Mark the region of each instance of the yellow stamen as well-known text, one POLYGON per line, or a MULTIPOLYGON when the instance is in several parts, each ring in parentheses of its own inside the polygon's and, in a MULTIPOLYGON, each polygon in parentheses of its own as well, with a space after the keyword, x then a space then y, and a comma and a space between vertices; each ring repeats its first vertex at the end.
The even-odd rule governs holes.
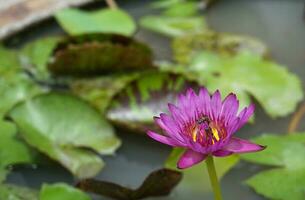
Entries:
POLYGON ((192 134, 192 138, 195 143, 197 140, 197 134, 198 130, 197 127, 193 130, 192 134))
MULTIPOLYGON (((214 138, 217 140, 215 141, 219 141, 220 140, 218 130, 216 128, 212 128, 212 131, 214 138)), ((213 144, 214 144, 214 143, 213 142, 213 144)))

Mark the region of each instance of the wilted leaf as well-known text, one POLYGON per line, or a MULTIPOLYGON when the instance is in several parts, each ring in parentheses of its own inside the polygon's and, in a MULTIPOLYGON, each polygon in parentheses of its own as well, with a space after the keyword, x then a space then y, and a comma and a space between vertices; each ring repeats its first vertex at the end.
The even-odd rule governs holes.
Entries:
POLYGON ((25 187, 9 184, 0 184, 0 200, 38 200, 38 192, 32 189, 25 187))
POLYGON ((119 9, 103 9, 95 11, 88 12, 69 8, 71 9, 60 10, 55 16, 57 20, 61 26, 68 34, 72 35, 76 35, 90 33, 115 33, 129 36, 133 35, 136 29, 136 25, 134 21, 130 15, 124 11, 119 9))
MULTIPOLYGON (((204 192, 207 192, 212 190, 210 181, 205 162, 200 163, 188 169, 182 170, 181 171, 183 174, 183 179, 177 188, 177 193, 187 193, 200 194, 204 192)), ((228 157, 218 158, 214 159, 217 173, 219 180, 231 169, 239 162, 239 155, 233 155, 228 157)), ((174 148, 171 153, 166 162, 165 161, 165 166, 168 168, 177 170, 177 164, 178 160, 184 151, 184 149, 178 148, 174 148)))
POLYGON ((20 59, 22 66, 31 72, 35 77, 35 79, 40 80, 45 80, 49 78, 49 73, 47 68, 47 64, 52 54, 53 50, 56 46, 57 42, 59 41, 59 37, 49 37, 41 39, 40 39, 30 43, 26 44, 26 46, 21 50, 20 55, 20 59))
POLYGON ((114 96, 120 91, 129 83, 140 75, 139 73, 130 73, 128 74, 116 75, 104 76, 95 78, 91 78, 77 79, 71 82, 70 86, 73 93, 79 96, 94 105, 97 109, 103 113, 107 107, 114 96))
POLYGON ((91 199, 88 195, 81 191, 66 184, 62 183, 57 183, 52 185, 46 184, 43 185, 39 196, 41 197, 38 199, 43 200, 89 200, 91 199))
POLYGON ((107 111, 107 118, 117 125, 139 132, 145 132, 149 128, 154 127, 153 117, 167 110, 167 103, 171 102, 175 103, 177 94, 185 90, 191 86, 197 86, 190 82, 186 81, 183 77, 166 73, 154 72, 142 74, 138 79, 130 83, 125 89, 115 96, 107 111))
POLYGON ((108 182, 95 180, 91 179, 85 180, 78 183, 78 187, 83 190, 89 192, 109 197, 120 200, 135 200, 142 199, 148 197, 161 196, 168 195, 175 186, 179 183, 182 178, 182 174, 180 172, 168 169, 161 169, 151 173, 144 181, 140 187, 136 189, 132 189, 121 186, 117 184, 108 182))
POLYGON ((221 33, 210 31, 205 31, 200 33, 190 34, 180 37, 175 38, 172 45, 174 53, 174 57, 177 62, 181 64, 185 64, 190 63, 192 59, 198 52, 207 51, 211 51, 216 52, 222 55, 235 55, 241 52, 249 52, 259 56, 266 57, 268 56, 268 50, 266 46, 260 41, 254 38, 246 36, 242 36, 226 33, 221 33))
POLYGON ((150 16, 145 16, 141 18, 140 23, 141 26, 149 30, 166 35, 167 36, 174 37, 181 36, 186 34, 191 33, 201 32, 207 29, 207 26, 204 18, 195 16, 196 17, 176 17, 160 16, 148 15, 150 16))
POLYGON ((303 97, 303 94, 300 80, 294 75, 288 72, 286 68, 271 61, 265 60, 259 56, 244 52, 240 53, 235 56, 220 55, 209 52, 203 52, 196 55, 192 60, 191 64, 187 66, 163 66, 163 70, 168 71, 175 72, 179 74, 183 74, 191 80, 194 80, 201 84, 206 86, 211 91, 220 90, 224 96, 231 92, 237 93, 242 108, 250 103, 250 95, 254 96, 271 117, 285 116, 295 110, 297 103, 301 101, 303 97))
POLYGON ((21 104, 17 105, 14 109, 10 111, 9 115, 18 126, 20 132, 27 142, 52 158, 58 161, 64 166, 69 169, 72 173, 81 178, 91 177, 97 174, 103 166, 102 160, 92 152, 82 147, 93 149, 101 154, 112 154, 120 145, 120 140, 115 136, 112 127, 102 117, 99 112, 91 107, 85 102, 73 96, 67 94, 53 93, 43 95, 37 96, 21 104))
POLYGON ((80 76, 91 75, 97 75, 109 72, 115 72, 148 69, 152 67, 152 52, 146 45, 124 36, 109 34, 92 34, 88 35, 84 35, 68 38, 59 43, 54 52, 53 62, 49 63, 49 68, 51 72, 57 75, 76 75, 80 76))
POLYGON ((267 134, 254 139, 255 142, 261 142, 269 147, 266 150, 259 153, 253 154, 242 155, 242 159, 255 163, 273 166, 277 168, 261 172, 247 180, 247 184, 260 194, 272 199, 283 200, 304 200, 305 188, 304 189, 305 180, 305 134, 301 133, 296 136, 292 135, 284 136, 267 134))

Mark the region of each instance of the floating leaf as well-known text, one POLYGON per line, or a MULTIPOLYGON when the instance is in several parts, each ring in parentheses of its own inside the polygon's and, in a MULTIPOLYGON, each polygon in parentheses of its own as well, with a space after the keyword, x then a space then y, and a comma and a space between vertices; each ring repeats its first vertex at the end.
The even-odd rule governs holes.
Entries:
POLYGON ((105 121, 99 113, 85 102, 73 96, 66 94, 54 93, 50 93, 34 97, 34 98, 16 106, 9 114, 10 116, 18 126, 20 132, 28 143, 59 162, 77 176, 83 178, 95 176, 99 172, 103 165, 102 160, 92 152, 82 147, 91 148, 101 154, 112 154, 120 145, 120 140, 114 135, 112 127, 105 121))
POLYGON ((140 75, 137 73, 130 73, 128 74, 118 75, 104 76, 95 78, 91 78, 77 79, 71 82, 70 86, 73 93, 79 96, 94 105, 97 109, 103 113, 108 106, 113 97, 120 91, 129 83, 140 75))
POLYGON ((286 68, 271 61, 265 60, 259 56, 244 52, 240 53, 235 56, 220 55, 210 52, 203 52, 198 54, 192 59, 192 63, 187 66, 176 66, 164 65, 162 69, 168 71, 175 72, 179 74, 183 74, 191 80, 195 80, 199 83, 206 86, 211 91, 218 89, 225 95, 231 92, 236 93, 239 98, 241 106, 242 107, 250 103, 250 95, 254 96, 271 117, 285 116, 295 110, 296 106, 303 98, 303 94, 300 80, 294 75, 288 72, 286 68))
POLYGON ((113 183, 91 179, 84 180, 78 183, 78 187, 83 190, 89 192, 109 197, 120 200, 136 200, 145 198, 149 197, 162 196, 168 195, 175 186, 179 183, 182 178, 182 174, 176 171, 168 169, 161 169, 151 173, 144 181, 140 187, 136 189, 132 189, 124 187, 120 185, 113 183))
POLYGON ((20 60, 23 67, 27 69, 34 75, 36 79, 41 80, 45 80, 49 78, 49 73, 47 68, 47 64, 52 54, 53 50, 56 46, 57 42, 59 41, 59 37, 48 37, 46 38, 40 39, 33 42, 29 43, 21 50, 20 55, 20 60))
POLYGON ((0 46, 0 72, 1 78, 8 77, 6 78, 10 77, 11 78, 16 73, 21 71, 20 64, 18 58, 17 52, 16 51, 7 49, 2 46, 0 46))
MULTIPOLYGON (((205 162, 203 162, 189 169, 181 170, 183 174, 183 178, 181 182, 177 188, 177 192, 181 195, 188 194, 202 194, 203 192, 207 192, 212 190, 210 181, 205 162)), ((214 158, 217 173, 219 180, 231 169, 239 162, 239 155, 231 155, 231 156, 220 158, 214 158)), ((171 153, 166 162, 165 161, 165 166, 168 168, 177 170, 177 164, 178 160, 182 154, 185 150, 181 148, 174 148, 171 153)))
POLYGON ((175 4, 183 2, 185 0, 156 0, 150 4, 152 8, 168 8, 174 6, 175 4))
POLYGON ((153 116, 155 116, 162 112, 167 111, 167 102, 175 102, 177 94, 183 91, 190 86, 194 86, 193 83, 187 81, 182 77, 166 73, 154 72, 143 74, 136 80, 130 83, 125 89, 115 96, 107 111, 107 118, 117 125, 139 132, 145 132, 150 127, 155 127, 153 120, 153 116))
POLYGON ((0 102, 0 118, 13 106, 17 103, 36 95, 44 92, 44 90, 37 85, 24 74, 18 73, 14 73, 14 74, 9 75, 13 77, 10 78, 5 76, 1 77, 0 78, 0 97, 1 95, 0 102))
POLYGON ((58 183, 53 185, 45 184, 43 185, 39 196, 41 197, 38 199, 43 200, 90 200, 91 198, 86 194, 81 191, 66 184, 62 183, 58 183))
POLYGON ((13 123, 2 121, 0 121, 0 167, 6 167, 13 164, 30 163, 33 161, 33 151, 21 140, 17 137, 17 131, 15 126, 13 123))
POLYGON ((32 189, 25 187, 9 184, 0 184, 0 200, 38 200, 38 192, 32 189))
POLYGON ((178 17, 187 17, 196 15, 198 12, 198 3, 196 2, 188 2, 184 1, 186 2, 180 2, 173 5, 167 8, 163 13, 165 16, 178 17))
POLYGON ((61 26, 68 34, 72 35, 76 35, 90 33, 115 33, 129 36, 133 35, 136 29, 136 25, 134 21, 130 15, 124 11, 119 9, 103 9, 95 11, 88 12, 70 8, 57 12, 55 16, 57 20, 61 26))
POLYGON ((241 52, 249 52, 262 57, 268 57, 268 50, 266 46, 260 41, 254 38, 246 36, 242 36, 226 33, 220 33, 212 31, 205 31, 200 33, 190 34, 180 37, 175 38, 172 45, 174 53, 174 57, 177 62, 181 64, 185 64, 190 63, 192 59, 198 52, 207 51, 211 51, 216 52, 222 55, 235 55, 241 52))
POLYGON ((175 37, 184 35, 190 33, 202 32, 202 31, 207 29, 207 26, 204 18, 195 16, 196 17, 176 17, 160 16, 156 16, 150 15, 148 16, 144 16, 140 21, 140 25, 149 30, 159 33, 163 34, 170 37, 175 37))
POLYGON ((268 146, 268 147, 265 151, 255 154, 242 155, 242 159, 255 163, 273 166, 277 168, 260 172, 247 180, 247 184, 253 188, 258 193, 263 195, 268 198, 280 200, 304 200, 305 187, 304 189, 305 181, 305 134, 301 133, 296 136, 292 135, 287 135, 285 136, 266 134, 253 140, 256 142, 260 142, 268 146))
POLYGON ((67 38, 60 43, 58 45, 54 52, 54 60, 48 65, 51 72, 57 75, 76 75, 80 76, 89 75, 97 75, 109 72, 115 72, 148 69, 152 67, 152 52, 146 45, 124 36, 109 34, 92 34, 88 35, 84 35, 67 38))

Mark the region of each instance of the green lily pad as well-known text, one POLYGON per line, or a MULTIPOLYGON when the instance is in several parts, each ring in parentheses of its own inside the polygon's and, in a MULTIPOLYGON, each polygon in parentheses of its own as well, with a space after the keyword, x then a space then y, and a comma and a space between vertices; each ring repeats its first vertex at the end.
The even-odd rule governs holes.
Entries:
POLYGON ((46 91, 37 85, 24 74, 19 73, 15 73, 10 75, 10 76, 14 77, 12 78, 6 77, 5 75, 3 79, 0 78, 0 97, 1 95, 0 102, 0 118, 10 109, 17 103, 41 93, 45 92, 43 91, 46 91))
POLYGON ((303 94, 300 80, 295 75, 291 73, 283 66, 271 61, 265 60, 259 56, 246 52, 242 52, 234 56, 220 55, 210 52, 201 52, 194 57, 191 64, 186 66, 181 65, 179 66, 164 65, 160 68, 165 71, 176 72, 174 73, 182 74, 191 80, 194 80, 201 84, 206 86, 211 91, 220 90, 223 96, 225 96, 229 93, 232 92, 236 93, 239 99, 242 108, 250 103, 250 95, 254 97, 271 117, 275 117, 284 116, 294 111, 297 104, 303 99, 303 94))
POLYGON ((145 16, 140 19, 140 24, 142 27, 155 32, 171 37, 175 37, 180 36, 191 33, 201 32, 205 30, 207 30, 207 26, 206 22, 204 18, 200 16, 188 17, 175 17, 163 16, 147 15, 149 16, 145 16))
POLYGON ((88 12, 70 8, 71 9, 65 9, 60 11, 55 14, 56 19, 61 26, 68 34, 72 35, 76 35, 90 33, 115 33, 129 36, 133 35, 136 29, 136 25, 133 19, 129 14, 122 10, 118 9, 103 9, 95 11, 88 12))
POLYGON ((133 81, 123 90, 119 94, 115 96, 106 112, 106 117, 116 125, 136 132, 143 133, 149 128, 156 128, 152 117, 167 111, 167 102, 175 103, 177 94, 184 91, 190 86, 199 87, 195 84, 187 81, 181 76, 176 76, 172 74, 156 72, 151 72, 147 73, 143 73, 138 79, 133 81))
MULTIPOLYGON (((202 194, 203 192, 207 192, 212 191, 212 189, 209 177, 207 170, 206 164, 207 163, 203 162, 188 169, 178 170, 183 173, 183 178, 181 182, 177 188, 177 192, 182 195, 184 194, 202 194)), ((218 177, 220 179, 231 169, 239 162, 239 155, 231 155, 231 156, 220 158, 215 157, 214 160, 218 177)), ((177 163, 180 157, 185 150, 181 148, 174 148, 165 163, 165 167, 168 168, 177 170, 177 163)))
POLYGON ((2 46, 0 46, 0 72, 1 78, 6 77, 6 78, 10 78, 15 74, 18 72, 22 71, 21 70, 20 64, 18 59, 18 55, 16 51, 7 49, 2 46))
POLYGON ((9 116, 17 124, 21 134, 28 143, 53 159, 58 161, 75 175, 80 178, 93 177, 101 170, 103 163, 101 159, 91 151, 82 147, 90 148, 101 154, 110 155, 120 146, 121 142, 115 135, 111 125, 107 123, 99 113, 99 112, 83 101, 71 95, 58 93, 50 93, 34 97, 21 104, 17 105, 14 109, 10 111, 9 116))
POLYGON ((62 183, 55 183, 57 184, 48 185, 50 184, 45 184, 43 185, 39 195, 41 197, 38 199, 43 200, 61 200, 59 199, 66 200, 90 200, 92 199, 88 195, 81 191, 66 184, 62 183))
POLYGON ((47 64, 57 43, 60 39, 57 37, 48 37, 46 38, 40 39, 33 42, 29 43, 24 47, 23 48, 19 54, 20 60, 21 63, 23 67, 31 72, 37 80, 46 80, 49 78, 50 74, 47 68, 47 64))
POLYGON ((19 186, 11 184, 0 184, 0 199, 3 200, 38 200, 38 193, 36 190, 29 188, 21 186, 19 186))
POLYGON ((247 154, 241 156, 242 159, 254 163, 272 166, 277 168, 260 172, 246 181, 247 185, 253 188, 257 193, 261 194, 270 199, 285 200, 287 199, 292 200, 300 200, 304 199, 304 194, 305 190, 304 186, 305 182, 305 133, 298 133, 295 135, 288 135, 282 136, 278 135, 266 134, 254 139, 255 142, 260 142, 268 146, 268 147, 265 151, 254 154, 247 154))
POLYGON ((220 33, 212 31, 205 31, 198 33, 190 34, 183 36, 175 38, 172 45, 175 60, 180 64, 186 64, 190 63, 194 56, 199 52, 206 51, 210 51, 215 52, 222 55, 235 55, 241 52, 247 52, 252 53, 256 55, 264 57, 268 57, 269 52, 265 44, 258 40, 254 38, 247 36, 243 36, 227 33, 220 33))
POLYGON ((51 72, 56 75, 73 75, 77 76, 102 75, 106 73, 123 72, 134 70, 142 70, 149 69, 153 66, 152 53, 149 47, 144 44, 125 36, 110 34, 90 34, 88 35, 81 35, 67 38, 61 41, 53 52, 54 56, 48 67, 51 72))
POLYGON ((100 195, 109 197, 114 199, 123 200, 137 200, 149 197, 155 197, 168 195, 175 186, 179 183, 182 178, 182 174, 178 171, 167 169, 162 169, 151 172, 148 176, 143 182, 137 189, 132 189, 113 183, 91 179, 83 180, 76 185, 82 190, 100 195))
POLYGON ((128 73, 130 74, 115 75, 105 76, 94 78, 89 78, 77 79, 71 82, 70 85, 73 93, 79 96, 83 99, 89 102, 94 105, 102 114, 108 106, 114 96, 120 91, 124 89, 126 85, 135 79, 141 74, 137 73, 128 73))
POLYGON ((0 119, 0 182, 4 181, 9 170, 8 167, 15 164, 25 164, 32 163, 34 159, 35 155, 35 152, 21 140, 17 136, 17 130, 14 124, 9 122, 1 121, 0 119))
POLYGON ((197 14, 198 14, 198 10, 199 6, 198 7, 198 2, 190 1, 183 1, 185 2, 181 2, 174 4, 166 9, 167 10, 163 11, 163 15, 167 16, 176 17, 186 17, 193 16, 197 14))

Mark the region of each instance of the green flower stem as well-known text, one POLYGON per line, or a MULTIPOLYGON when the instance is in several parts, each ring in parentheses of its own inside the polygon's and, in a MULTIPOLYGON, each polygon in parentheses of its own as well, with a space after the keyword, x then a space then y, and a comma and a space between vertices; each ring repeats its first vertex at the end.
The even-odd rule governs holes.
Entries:
POLYGON ((209 155, 206 160, 207 167, 210 179, 211 184, 213 189, 214 195, 214 199, 217 200, 222 200, 222 197, 220 188, 220 184, 219 184, 215 168, 213 157, 210 155, 209 155))

